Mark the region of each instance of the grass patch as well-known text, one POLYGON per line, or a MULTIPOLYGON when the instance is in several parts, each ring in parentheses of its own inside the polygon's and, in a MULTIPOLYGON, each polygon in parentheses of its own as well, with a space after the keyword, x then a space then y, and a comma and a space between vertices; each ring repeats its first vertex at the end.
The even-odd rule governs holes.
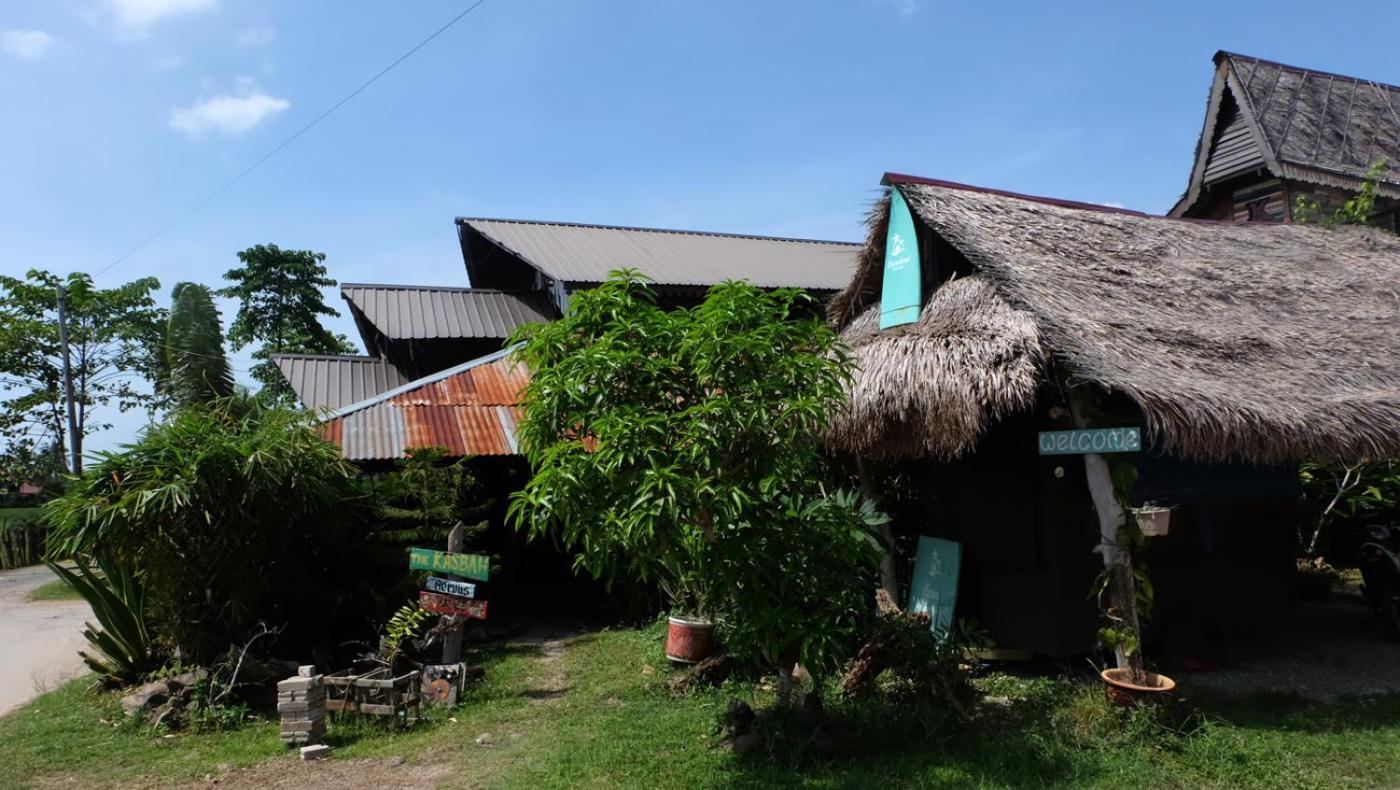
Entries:
POLYGON ((75 589, 63 579, 56 578, 29 592, 28 601, 48 601, 81 600, 81 597, 75 589))
MULTIPOLYGON (((849 704, 829 695, 830 748, 816 750, 800 736, 772 741, 769 749, 736 756, 718 747, 717 725, 732 695, 762 709, 773 701, 767 688, 744 680, 676 699, 664 690, 666 670, 659 627, 591 632, 571 639, 562 652, 537 644, 502 645, 474 658, 488 666, 487 677, 455 711, 432 710, 420 725, 401 732, 364 720, 331 721, 329 736, 336 760, 363 758, 387 765, 389 758, 443 766, 442 781, 448 787, 564 788, 583 787, 1014 787, 1044 785, 1087 787, 1365 787, 1392 784, 1400 754, 1400 695, 1320 704, 1285 696, 1194 696, 1149 713, 1109 708, 1097 682, 993 675, 978 682, 997 704, 983 704, 973 723, 953 726, 941 711, 877 700, 849 704)), ((275 760, 293 761, 277 739, 275 723, 262 721, 223 734, 165 736, 117 722, 116 698, 91 692, 78 680, 0 720, 0 786, 21 786, 38 778, 68 778, 98 786, 134 781, 162 783, 275 760)))

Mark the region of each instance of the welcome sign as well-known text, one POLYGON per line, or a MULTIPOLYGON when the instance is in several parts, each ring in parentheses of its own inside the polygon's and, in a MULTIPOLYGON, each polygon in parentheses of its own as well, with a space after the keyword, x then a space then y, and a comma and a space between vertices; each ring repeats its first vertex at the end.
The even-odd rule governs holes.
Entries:
POLYGON ((1088 454, 1139 452, 1142 448, 1140 429, 1136 426, 1115 428, 1055 431, 1039 432, 1039 455, 1088 454))
POLYGON ((881 329, 917 322, 920 313, 922 290, 921 265, 914 220, 905 200, 897 187, 892 187, 891 192, 890 217, 887 233, 881 302, 880 325, 881 329))

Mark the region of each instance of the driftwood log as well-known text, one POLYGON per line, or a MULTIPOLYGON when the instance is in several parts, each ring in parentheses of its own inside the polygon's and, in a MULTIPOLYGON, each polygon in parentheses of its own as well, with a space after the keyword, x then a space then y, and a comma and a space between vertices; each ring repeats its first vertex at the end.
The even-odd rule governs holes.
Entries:
POLYGON ((704 686, 717 687, 730 677, 734 669, 734 659, 727 654, 707 658, 670 679, 667 683, 668 689, 673 693, 684 693, 693 688, 704 686))
MULTIPOLYGON (((890 650, 893 634, 882 629, 858 651, 855 661, 845 674, 841 685, 843 694, 848 698, 858 698, 868 693, 873 686, 875 678, 885 669, 889 667, 894 658, 890 650)), ((904 612, 884 589, 876 591, 876 603, 881 617, 904 617, 925 628, 931 626, 931 618, 928 613, 918 612, 912 613, 904 612)))

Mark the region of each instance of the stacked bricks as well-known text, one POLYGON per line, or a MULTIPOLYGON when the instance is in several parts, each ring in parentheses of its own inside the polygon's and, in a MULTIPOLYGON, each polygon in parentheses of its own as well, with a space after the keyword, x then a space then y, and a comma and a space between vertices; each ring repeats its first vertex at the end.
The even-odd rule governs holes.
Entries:
POLYGON ((326 689, 321 676, 308 673, 289 678, 278 683, 278 710, 281 721, 281 740, 289 746, 302 746, 320 744, 325 734, 325 711, 326 689))

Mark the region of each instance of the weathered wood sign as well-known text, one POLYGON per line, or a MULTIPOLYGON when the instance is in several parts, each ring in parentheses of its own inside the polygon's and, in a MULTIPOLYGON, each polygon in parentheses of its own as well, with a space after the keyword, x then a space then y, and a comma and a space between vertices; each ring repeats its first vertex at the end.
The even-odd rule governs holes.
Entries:
POLYGON ((1139 427, 1119 427, 1121 428, 1089 429, 1039 432, 1038 438, 1040 455, 1091 454, 1138 452, 1142 450, 1141 434, 1139 427))
POLYGON ((915 564, 912 578, 908 611, 928 613, 931 617, 930 629, 937 635, 942 635, 951 627, 955 608, 960 571, 961 543, 925 536, 920 536, 918 543, 915 564))
POLYGON ((487 619, 487 601, 466 599, 450 595, 426 591, 419 591, 419 606, 423 610, 443 615, 448 615, 483 620, 487 619))
POLYGON ((451 574, 484 582, 488 580, 490 559, 481 555, 459 554, 415 547, 410 549, 410 568, 451 574))
POLYGON ((429 591, 466 598, 475 598, 476 584, 435 577, 429 577, 425 585, 429 591))

